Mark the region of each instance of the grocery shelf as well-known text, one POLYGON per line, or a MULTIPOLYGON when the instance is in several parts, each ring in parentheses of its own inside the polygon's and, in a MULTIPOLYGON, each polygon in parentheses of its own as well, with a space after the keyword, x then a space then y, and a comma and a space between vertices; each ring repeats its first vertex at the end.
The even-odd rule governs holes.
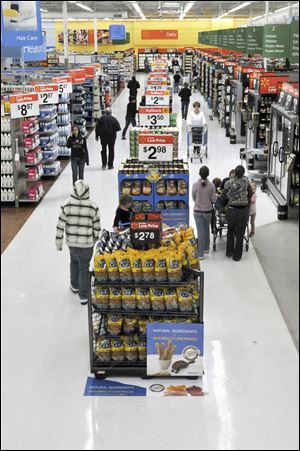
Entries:
MULTIPOLYGON (((189 317, 198 315, 198 311, 195 309, 191 311, 185 311, 175 310, 171 311, 165 310, 140 310, 134 309, 136 310, 124 309, 103 309, 96 306, 98 305, 93 303, 94 310, 98 313, 103 314, 125 315, 126 316, 130 315, 147 316, 152 316, 152 317, 156 316, 161 317, 162 315, 168 317, 189 317)), ((156 286, 160 288, 163 286, 156 282, 156 286)))

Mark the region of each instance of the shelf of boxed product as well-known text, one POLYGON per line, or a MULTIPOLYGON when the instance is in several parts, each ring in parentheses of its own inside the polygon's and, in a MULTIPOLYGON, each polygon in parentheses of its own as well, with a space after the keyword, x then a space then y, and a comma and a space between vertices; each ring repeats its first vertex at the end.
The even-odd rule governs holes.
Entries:
POLYGON ((39 121, 40 133, 39 131, 40 139, 40 145, 42 150, 43 158, 43 176, 57 176, 60 172, 60 162, 54 160, 58 159, 59 151, 58 143, 59 141, 59 128, 56 121, 57 115, 57 105, 41 105, 40 108, 40 116, 39 121))
POLYGON ((229 75, 224 73, 221 78, 219 83, 220 95, 220 100, 218 104, 218 111, 219 119, 221 127, 225 127, 227 137, 229 136, 230 116, 230 90, 231 92, 230 83, 231 79, 229 75))
POLYGON ((185 52, 183 57, 184 61, 184 73, 187 75, 192 73, 193 59, 193 53, 191 53, 185 52))
POLYGON ((74 84, 73 87, 71 106, 71 111, 72 121, 73 125, 77 125, 83 137, 87 135, 85 116, 86 117, 85 105, 86 103, 84 99, 85 90, 81 84, 74 84))
POLYGON ((56 50, 54 49, 47 52, 47 59, 48 67, 58 67, 59 65, 59 58, 56 50))
POLYGON ((71 151, 67 146, 67 139, 69 135, 70 137, 71 131, 71 122, 70 103, 70 94, 59 94, 59 101, 57 111, 57 122, 59 138, 58 139, 58 158, 66 157, 70 157, 71 151))
POLYGON ((91 370, 98 378, 116 374, 146 376, 147 338, 147 324, 151 322, 203 323, 204 274, 200 271, 197 253, 197 242, 194 236, 193 230, 191 228, 178 232, 173 232, 163 239, 159 248, 146 251, 131 249, 129 235, 119 236, 104 230, 97 245, 94 260, 94 273, 91 272, 88 310, 89 318, 90 355, 91 370))
POLYGON ((83 95, 83 97, 85 102, 84 107, 84 115, 86 122, 86 127, 89 128, 93 128, 94 124, 93 109, 93 89, 94 91, 93 84, 94 84, 92 79, 89 79, 82 85, 85 91, 83 95))

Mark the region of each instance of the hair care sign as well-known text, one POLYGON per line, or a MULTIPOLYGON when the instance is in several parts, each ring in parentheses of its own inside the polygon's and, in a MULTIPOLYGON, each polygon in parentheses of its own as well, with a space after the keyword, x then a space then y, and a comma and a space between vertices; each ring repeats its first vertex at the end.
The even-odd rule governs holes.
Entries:
POLYGON ((58 90, 59 88, 57 84, 50 84, 48 85, 36 85, 35 84, 34 89, 38 94, 39 92, 39 101, 41 105, 55 104, 59 102, 58 90))
POLYGON ((170 91, 161 91, 151 90, 147 90, 145 91, 146 101, 146 105, 149 106, 169 106, 170 102, 170 91))
POLYGON ((39 101, 39 97, 37 93, 30 93, 26 94, 10 95, 10 103, 11 119, 31 117, 34 116, 38 116, 40 112, 39 109, 40 102, 39 101))
POLYGON ((140 126, 169 126, 170 124, 170 111, 169 107, 139 107, 139 118, 140 126))
POLYGON ((67 76, 65 77, 56 77, 52 78, 52 81, 53 83, 58 85, 58 93, 59 95, 63 94, 67 94, 72 93, 72 78, 71 76, 67 76))
POLYGON ((173 161, 173 135, 139 135, 139 161, 173 161))
POLYGON ((38 46, 43 44, 41 21, 40 1, 1 1, 1 31, 2 45, 6 47, 38 46))

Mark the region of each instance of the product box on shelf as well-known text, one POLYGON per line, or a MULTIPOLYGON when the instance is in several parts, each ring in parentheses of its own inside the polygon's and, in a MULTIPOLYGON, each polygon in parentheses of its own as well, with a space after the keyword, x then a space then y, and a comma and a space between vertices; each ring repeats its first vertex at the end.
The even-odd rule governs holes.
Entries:
POLYGON ((33 150, 26 153, 25 156, 25 164, 36 164, 40 161, 41 161, 43 157, 41 148, 39 147, 38 147, 33 150))
POLYGON ((34 133, 36 134, 30 136, 26 136, 24 139, 24 147, 27 149, 33 149, 40 145, 40 137, 38 133, 34 133))
POLYGON ((33 133, 39 129, 39 124, 38 119, 34 117, 35 118, 30 118, 22 122, 22 131, 24 134, 28 134, 33 133))

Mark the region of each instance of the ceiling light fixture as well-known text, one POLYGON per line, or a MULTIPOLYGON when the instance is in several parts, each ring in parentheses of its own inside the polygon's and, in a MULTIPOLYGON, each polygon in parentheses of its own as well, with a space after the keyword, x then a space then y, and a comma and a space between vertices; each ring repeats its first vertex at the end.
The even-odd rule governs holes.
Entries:
POLYGON ((191 1, 190 3, 189 1, 181 13, 179 17, 180 21, 181 19, 182 21, 185 16, 190 10, 194 5, 195 1, 191 1))
POLYGON ((280 12, 287 9, 297 7, 295 6, 299 6, 299 3, 296 3, 292 5, 288 5, 284 7, 278 9, 273 12, 275 13, 280 12))
POLYGON ((142 20, 146 20, 146 18, 143 13, 137 1, 130 1, 131 4, 135 9, 142 19, 142 20))
POLYGON ((248 1, 236 6, 236 7, 233 8, 217 17, 217 19, 220 19, 226 16, 231 14, 232 13, 237 11, 248 6, 252 3, 253 3, 252 1, 248 1))
POLYGON ((49 11, 46 9, 41 8, 40 11, 44 13, 49 11))
POLYGON ((163 3, 162 7, 163 6, 165 8, 179 8, 180 4, 177 2, 166 2, 168 3, 163 3))
POLYGON ((81 3, 77 2, 75 2, 76 5, 81 8, 87 11, 94 12, 94 10, 87 6, 81 3))

